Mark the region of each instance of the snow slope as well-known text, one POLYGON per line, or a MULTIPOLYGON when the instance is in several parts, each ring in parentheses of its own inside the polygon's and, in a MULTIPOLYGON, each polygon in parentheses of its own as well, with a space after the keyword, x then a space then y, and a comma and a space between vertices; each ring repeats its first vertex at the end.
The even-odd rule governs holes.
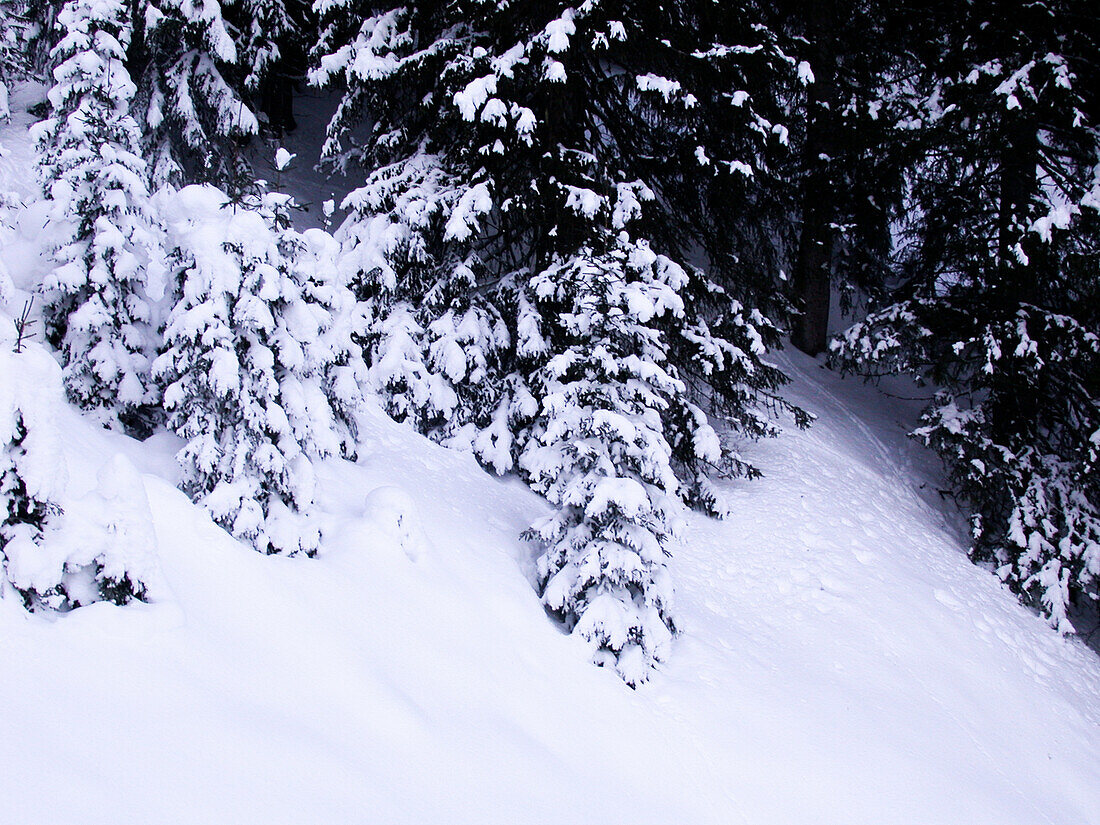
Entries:
POLYGON ((490 479, 469 457, 438 448, 372 410, 364 414, 364 453, 358 464, 328 462, 320 486, 333 537, 318 560, 264 557, 233 542, 172 487, 174 440, 162 435, 143 445, 91 427, 72 412, 66 422, 71 478, 90 484, 99 465, 121 451, 142 470, 156 529, 163 580, 153 605, 121 608, 95 604, 51 622, 0 601, 0 821, 198 823, 557 823, 1090 823, 1100 819, 1100 664, 1080 643, 1061 640, 964 557, 952 528, 920 495, 894 410, 872 389, 840 380, 804 359, 790 362, 797 395, 822 415, 816 427, 750 448, 769 476, 732 486, 736 514, 725 523, 693 518, 673 561, 684 631, 668 668, 636 692, 586 661, 586 650, 547 619, 530 585, 531 558, 515 536, 544 506, 518 483, 490 479))
POLYGON ((490 478, 468 456, 443 450, 371 409, 363 412, 361 460, 323 464, 319 486, 330 537, 317 560, 264 557, 233 541, 174 488, 176 440, 162 434, 143 444, 100 430, 67 409, 62 416, 72 496, 90 490, 100 467, 121 452, 140 470, 155 526, 160 573, 150 584, 154 602, 119 608, 99 603, 51 621, 0 599, 0 823, 303 825, 313 823, 617 824, 1086 825, 1100 822, 1100 662, 1078 641, 1060 639, 965 557, 957 523, 933 491, 929 458, 902 436, 912 408, 792 353, 782 363, 794 375, 793 398, 819 414, 815 427, 745 448, 767 478, 728 485, 735 512, 725 523, 693 517, 671 563, 683 631, 668 666, 637 692, 587 662, 587 650, 547 618, 531 585, 533 559, 517 536, 546 506, 519 483, 490 478))

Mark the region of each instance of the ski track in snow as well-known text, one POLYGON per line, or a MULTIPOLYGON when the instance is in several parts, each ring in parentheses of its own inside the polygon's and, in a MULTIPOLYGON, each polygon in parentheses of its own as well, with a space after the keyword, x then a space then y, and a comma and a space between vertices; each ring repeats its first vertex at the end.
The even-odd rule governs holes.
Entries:
MULTIPOLYGON (((794 378, 789 397, 820 416, 812 428, 744 447, 766 478, 726 483, 733 513, 724 523, 693 516, 670 561, 681 628, 671 661, 637 692, 588 662, 586 647, 547 618, 532 587, 533 553, 517 536, 547 506, 517 481, 492 479, 469 456, 443 450, 370 408, 363 413, 359 462, 329 461, 319 468, 320 505, 328 528, 322 554, 314 560, 262 556, 233 541, 175 489, 177 439, 161 434, 142 444, 102 430, 67 409, 63 421, 73 495, 93 486, 97 468, 121 451, 144 474, 162 567, 149 605, 87 607, 53 620, 27 615, 10 599, 0 603, 0 823, 368 823, 778 825, 1092 825, 1100 822, 1100 663, 1079 641, 1061 639, 965 556, 959 520, 935 495, 936 469, 928 454, 905 438, 914 409, 793 352, 777 359, 794 378)), ((15 124, 0 130, 0 144, 17 148, 15 124)), ((25 169, 2 167, 0 183, 25 178, 25 169)))

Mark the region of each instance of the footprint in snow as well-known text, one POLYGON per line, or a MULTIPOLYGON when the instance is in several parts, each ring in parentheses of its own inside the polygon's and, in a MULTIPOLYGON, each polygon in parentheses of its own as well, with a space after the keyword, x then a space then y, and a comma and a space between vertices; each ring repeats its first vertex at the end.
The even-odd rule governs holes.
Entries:
POLYGON ((857 547, 853 547, 852 550, 853 555, 858 562, 863 565, 872 565, 878 561, 878 554, 872 551, 857 547))
POLYGON ((940 589, 935 589, 934 594, 935 598, 942 604, 951 609, 956 611, 962 608, 962 603, 956 597, 944 590, 940 589))

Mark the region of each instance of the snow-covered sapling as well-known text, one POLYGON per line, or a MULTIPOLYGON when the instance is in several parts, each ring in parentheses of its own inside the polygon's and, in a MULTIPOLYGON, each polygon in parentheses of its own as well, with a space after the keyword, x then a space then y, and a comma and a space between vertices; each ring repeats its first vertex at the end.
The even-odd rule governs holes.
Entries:
POLYGON ((315 554, 321 537, 312 514, 315 488, 313 460, 335 454, 350 454, 354 449, 354 412, 358 397, 357 361, 351 339, 353 303, 345 288, 333 280, 332 239, 319 229, 301 235, 292 229, 284 211, 293 205, 288 196, 273 194, 256 198, 251 207, 234 206, 220 190, 207 186, 181 189, 173 207, 172 234, 179 270, 176 283, 178 301, 169 318, 164 349, 154 368, 163 385, 169 426, 188 442, 177 456, 184 470, 182 488, 229 531, 264 552, 315 554))
POLYGON ((0 352, 0 489, 4 504, 3 522, 0 526, 0 596, 14 591, 29 610, 68 610, 101 600, 120 604, 147 598, 145 582, 151 569, 154 538, 147 506, 139 510, 145 495, 133 466, 114 469, 119 461, 111 462, 100 477, 100 491, 63 509, 59 503, 66 491, 67 475, 56 419, 64 408, 60 369, 47 352, 34 344, 21 353, 0 352))

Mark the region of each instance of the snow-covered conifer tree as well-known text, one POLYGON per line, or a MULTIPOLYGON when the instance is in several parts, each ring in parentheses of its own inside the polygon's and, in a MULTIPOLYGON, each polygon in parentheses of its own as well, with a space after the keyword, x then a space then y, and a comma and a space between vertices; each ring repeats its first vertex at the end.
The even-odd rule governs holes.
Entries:
POLYGON ((50 92, 51 116, 36 127, 41 171, 47 194, 54 202, 53 220, 65 228, 67 238, 55 252, 56 267, 43 283, 47 303, 44 312, 47 336, 61 351, 69 397, 83 408, 98 411, 106 423, 117 419, 139 430, 147 429, 147 412, 156 399, 150 376, 151 333, 150 310, 144 289, 151 273, 163 268, 162 254, 149 210, 145 163, 140 156, 140 135, 128 109, 135 90, 123 63, 130 34, 129 7, 118 0, 69 0, 57 18, 65 34, 52 53, 54 85, 50 92))
POLYGON ((294 128, 291 101, 294 81, 290 73, 300 74, 303 70, 303 28, 312 21, 307 0, 225 0, 223 10, 227 21, 232 25, 238 52, 238 75, 243 78, 241 85, 255 112, 265 119, 272 132, 278 134, 294 128))
POLYGON ((1094 603, 1100 596, 1100 383, 1100 277, 1100 133, 1094 120, 1096 41, 1074 24, 1069 2, 996 3, 959 3, 945 24, 944 51, 926 78, 919 123, 924 130, 925 156, 912 175, 911 219, 902 256, 903 281, 869 317, 834 344, 840 364, 867 372, 904 371, 932 380, 939 388, 915 436, 940 453, 972 521, 972 558, 991 564, 1006 583, 1067 633, 1073 602, 1094 603))
MULTIPOLYGON (((665 545, 676 525, 679 486, 663 420, 672 407, 684 404, 686 388, 669 363, 666 337, 651 322, 664 316, 684 316, 680 291, 687 277, 683 270, 639 245, 624 244, 605 253, 580 254, 539 274, 531 284, 552 325, 546 330, 554 353, 533 376, 532 390, 542 404, 519 462, 534 487, 559 508, 531 528, 531 535, 546 547, 537 567, 546 604, 599 649, 616 655, 619 672, 631 685, 645 680, 649 664, 667 657, 672 630, 672 590, 665 564, 665 545)), ((713 432, 708 433, 715 460, 722 453, 713 432)))
MULTIPOLYGON (((0 530, 0 554, 3 558, 5 576, 0 585, 15 588, 22 596, 26 605, 30 606, 56 592, 59 581, 50 581, 37 593, 34 585, 18 569, 23 558, 23 566, 30 568, 44 539, 48 523, 61 512, 55 498, 65 482, 64 468, 51 437, 57 437, 50 429, 50 400, 42 397, 60 385, 56 365, 48 365, 46 385, 24 400, 17 396, 20 390, 29 390, 28 381, 35 377, 34 370, 14 369, 34 362, 38 351, 32 350, 18 358, 6 352, 0 353, 0 365, 6 367, 2 388, 4 437, 5 447, 0 457, 3 464, 0 487, 5 503, 3 526, 0 530)), ((58 391, 54 404, 62 403, 58 391)))
POLYGON ((134 76, 138 91, 134 112, 139 123, 154 185, 205 182, 225 183, 233 178, 244 163, 237 148, 238 142, 258 132, 258 121, 245 100, 244 79, 237 45, 222 16, 222 8, 218 0, 139 0, 135 15, 134 76))
POLYGON ((795 66, 750 15, 716 15, 694 3, 524 6, 475 2, 372 5, 336 0, 324 4, 315 83, 340 83, 346 92, 329 127, 326 155, 339 166, 365 165, 367 182, 344 202, 351 215, 338 234, 346 251, 341 265, 366 305, 370 324, 364 338, 376 383, 393 414, 445 442, 469 444, 482 462, 498 472, 518 471, 560 509, 529 532, 544 545, 539 580, 547 604, 635 685, 666 653, 674 625, 664 555, 683 499, 715 512, 722 509, 705 471, 747 472, 750 468, 722 444, 703 411, 722 413, 731 428, 759 436, 772 430, 758 402, 782 385, 783 375, 761 359, 779 331, 750 301, 777 274, 758 271, 757 246, 738 246, 708 229, 750 203, 747 193, 786 133, 769 115, 780 110, 778 91, 795 66), (721 285, 684 263, 691 249, 723 278, 721 285), (362 144, 354 131, 364 110, 374 123, 362 144))
POLYGON ((352 416, 359 384, 351 341, 354 307, 343 286, 331 280, 333 243, 324 244, 321 229, 300 237, 279 217, 287 196, 261 196, 254 203, 233 205, 217 188, 191 186, 179 192, 172 228, 177 262, 179 300, 168 321, 164 351, 154 366, 163 383, 169 426, 188 442, 177 457, 184 469, 183 489, 235 536, 266 552, 315 554, 320 536, 311 516, 314 493, 313 459, 354 448, 352 416))
MULTIPOLYGON (((292 195, 270 190, 261 197, 258 205, 275 234, 279 250, 293 284, 301 291, 300 298, 288 297, 286 327, 298 344, 286 340, 278 349, 287 368, 281 386, 288 417, 305 452, 314 457, 337 455, 354 459, 357 444, 356 419, 367 374, 360 347, 354 341, 363 328, 362 308, 335 268, 339 245, 329 233, 315 227, 299 233, 292 224, 291 213, 299 207, 292 195)), ((295 157, 282 148, 275 153, 276 170, 280 176, 295 157)))

